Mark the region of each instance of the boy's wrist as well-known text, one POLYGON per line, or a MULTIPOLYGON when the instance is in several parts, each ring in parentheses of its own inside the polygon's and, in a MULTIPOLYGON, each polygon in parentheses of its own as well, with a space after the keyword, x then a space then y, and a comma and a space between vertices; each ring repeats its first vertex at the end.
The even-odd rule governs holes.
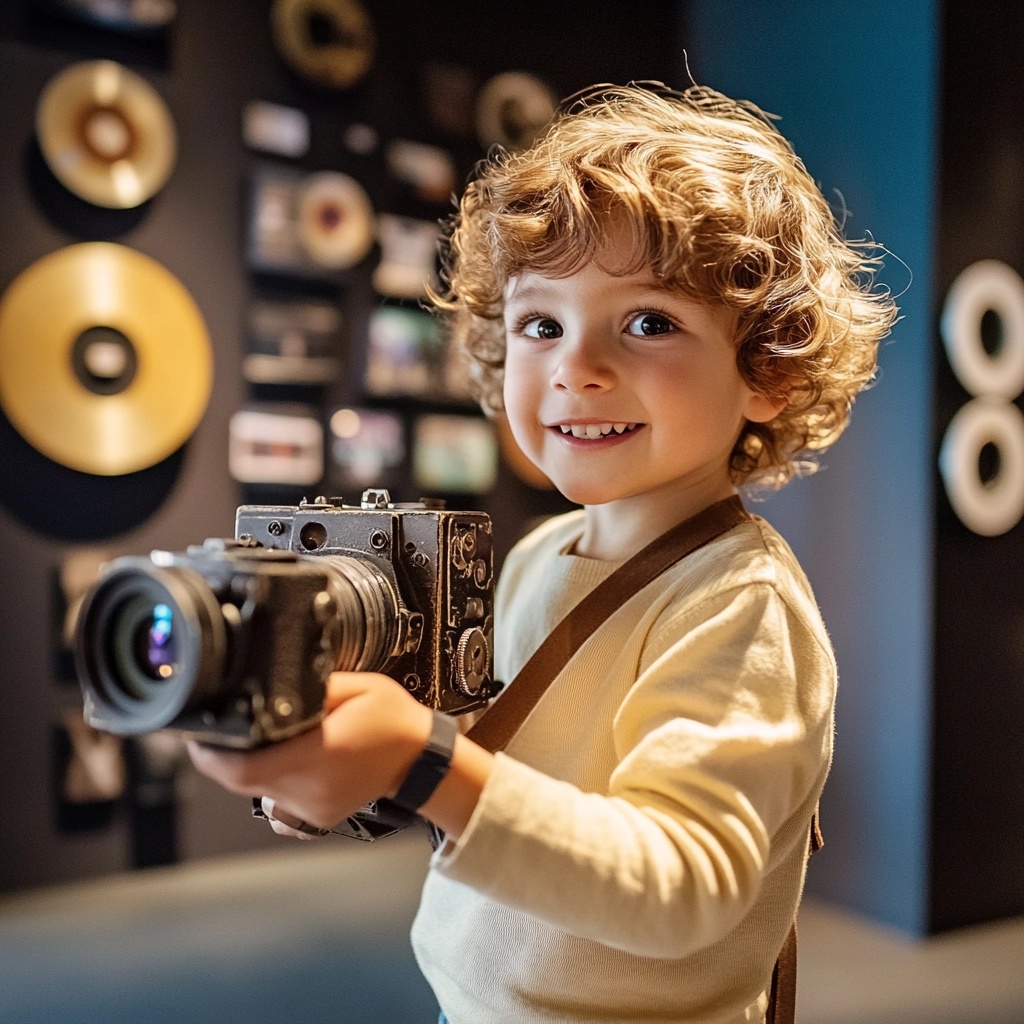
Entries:
POLYGON ((426 742, 389 799, 404 810, 415 813, 428 801, 449 770, 458 733, 458 725, 455 719, 434 710, 432 717, 431 731, 426 742))
POLYGON ((460 733, 456 737, 452 758, 447 772, 431 796, 419 809, 419 813, 444 832, 449 839, 458 839, 467 827, 494 766, 496 756, 460 733))

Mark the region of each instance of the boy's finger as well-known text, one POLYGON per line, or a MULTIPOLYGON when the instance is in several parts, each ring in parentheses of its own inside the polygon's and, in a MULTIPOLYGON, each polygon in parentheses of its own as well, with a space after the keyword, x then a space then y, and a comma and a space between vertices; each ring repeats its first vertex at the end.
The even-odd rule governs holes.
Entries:
POLYGON ((189 754, 197 770, 231 791, 256 797, 262 793, 260 780, 266 772, 264 763, 272 749, 240 753, 217 749, 190 740, 187 745, 189 754))
POLYGON ((264 796, 261 801, 261 809, 270 822, 273 829, 279 834, 305 840, 318 839, 329 832, 325 829, 321 829, 288 812, 269 796, 264 796))

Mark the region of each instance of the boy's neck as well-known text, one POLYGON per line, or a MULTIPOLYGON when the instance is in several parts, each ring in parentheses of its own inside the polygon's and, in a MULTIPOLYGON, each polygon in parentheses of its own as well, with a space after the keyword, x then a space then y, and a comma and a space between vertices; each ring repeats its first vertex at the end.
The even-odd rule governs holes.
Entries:
POLYGON ((585 530, 572 551, 576 555, 601 561, 624 562, 671 528, 699 513, 709 506, 734 494, 735 490, 728 481, 689 488, 681 493, 673 487, 672 493, 649 492, 603 504, 585 506, 585 530))

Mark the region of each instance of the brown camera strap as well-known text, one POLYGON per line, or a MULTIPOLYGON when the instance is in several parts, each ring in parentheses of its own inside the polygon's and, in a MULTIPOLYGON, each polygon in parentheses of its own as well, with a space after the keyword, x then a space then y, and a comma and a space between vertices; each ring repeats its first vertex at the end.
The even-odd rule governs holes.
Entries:
MULTIPOLYGON (((797 977, 797 924, 795 918, 774 967, 765 1019, 765 1024, 795 1024, 796 987, 797 977)), ((819 809, 816 807, 811 820, 809 841, 807 851, 808 858, 822 848, 824 841, 820 828, 819 809)))
MULTIPOLYGON (((492 752, 504 750, 549 686, 583 644, 614 611, 677 562, 750 518, 737 495, 716 503, 663 534, 623 564, 576 605, 559 623, 529 659, 503 694, 469 731, 467 737, 492 752)), ((796 982, 796 926, 795 920, 773 971, 766 1024, 793 1024, 795 1016, 796 982)), ((816 816, 812 824, 811 853, 821 845, 816 816)))
POLYGON ((529 659, 503 694, 469 731, 467 737, 492 752, 503 750, 527 718, 545 691, 581 646, 614 611, 675 563, 750 518, 736 495, 714 504, 663 534, 623 564, 578 603, 559 623, 529 659))

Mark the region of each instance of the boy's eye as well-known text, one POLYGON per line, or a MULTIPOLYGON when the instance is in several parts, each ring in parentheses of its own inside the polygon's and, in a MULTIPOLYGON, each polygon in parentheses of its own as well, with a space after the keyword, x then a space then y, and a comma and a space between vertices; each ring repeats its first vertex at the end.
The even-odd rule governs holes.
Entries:
POLYGON ((676 329, 676 325, 664 315, 651 312, 644 312, 633 317, 627 325, 626 333, 636 336, 655 336, 672 332, 676 329))
POLYGON ((563 333, 561 325, 556 321, 547 317, 535 317, 526 321, 521 328, 523 334, 529 337, 545 340, 551 340, 561 337, 563 333))

